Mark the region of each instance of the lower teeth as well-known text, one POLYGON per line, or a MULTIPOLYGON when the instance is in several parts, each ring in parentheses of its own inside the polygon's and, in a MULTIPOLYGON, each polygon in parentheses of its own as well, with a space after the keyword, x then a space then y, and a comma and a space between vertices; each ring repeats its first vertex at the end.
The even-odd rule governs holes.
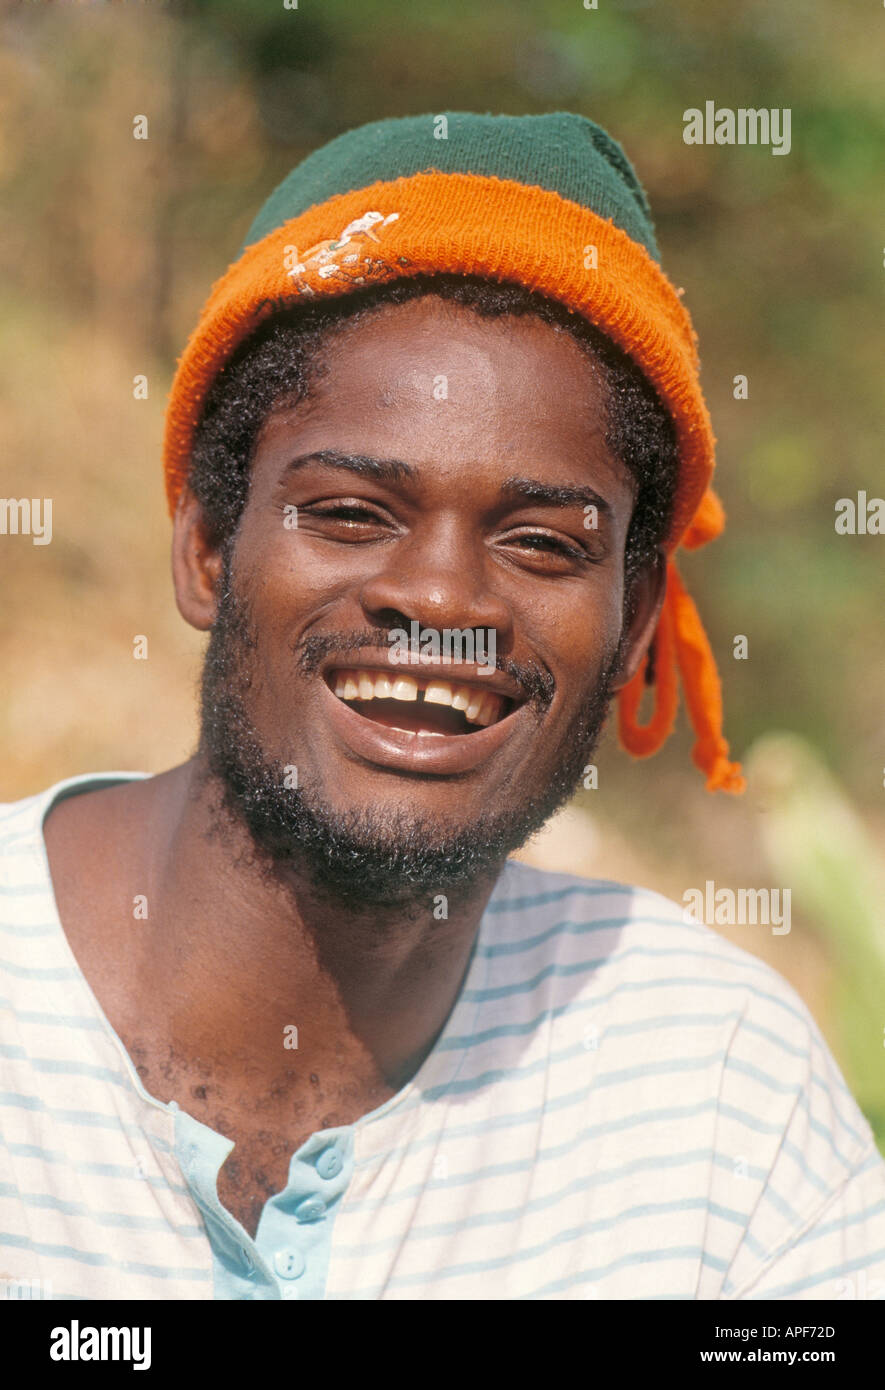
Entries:
POLYGON ((397 726, 388 726, 394 731, 413 735, 419 737, 446 737, 442 732, 425 729, 412 730, 402 729, 397 726))

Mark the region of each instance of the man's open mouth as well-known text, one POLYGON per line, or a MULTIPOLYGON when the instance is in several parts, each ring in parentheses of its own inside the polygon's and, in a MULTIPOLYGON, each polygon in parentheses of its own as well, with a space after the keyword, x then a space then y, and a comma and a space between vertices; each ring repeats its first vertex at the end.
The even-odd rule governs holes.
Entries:
POLYGON ((470 734, 501 721, 515 709, 518 701, 484 689, 477 684, 464 684, 443 680, 436 676, 424 678, 403 674, 389 674, 372 669, 336 668, 327 673, 327 683, 335 695, 364 718, 386 727, 427 737, 435 737, 470 734))

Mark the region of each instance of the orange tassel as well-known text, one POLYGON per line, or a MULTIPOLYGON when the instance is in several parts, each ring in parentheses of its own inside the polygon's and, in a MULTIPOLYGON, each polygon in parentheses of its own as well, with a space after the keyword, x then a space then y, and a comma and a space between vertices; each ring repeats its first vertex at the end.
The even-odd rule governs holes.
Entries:
POLYGON ((666 598, 654 636, 655 654, 654 707, 650 721, 644 725, 638 724, 638 710, 646 687, 645 678, 648 662, 646 655, 638 672, 619 692, 619 736, 623 747, 635 757, 647 757, 657 752, 673 730, 678 707, 678 693, 674 655, 673 614, 666 598))
POLYGON ((721 685, 712 650, 695 604, 685 589, 672 559, 668 566, 668 599, 673 609, 676 655, 681 675, 689 717, 697 738, 692 754, 695 764, 706 774, 708 791, 722 790, 734 793, 742 792, 746 785, 739 763, 730 761, 728 744, 722 733, 723 714, 721 685))
MULTIPOLYGON (((688 715, 697 738, 692 755, 694 762, 705 774, 709 791, 743 792, 746 784, 739 763, 730 761, 728 745, 722 734, 722 695, 715 659, 695 605, 685 589, 672 559, 667 566, 667 591, 655 635, 656 657, 655 706, 649 723, 641 726, 637 720, 639 705, 642 697, 647 658, 637 674, 619 693, 619 737, 624 748, 634 756, 645 757, 657 751, 672 731, 678 706, 677 665, 682 679, 688 715)), ((715 525, 715 511, 710 514, 715 525)))

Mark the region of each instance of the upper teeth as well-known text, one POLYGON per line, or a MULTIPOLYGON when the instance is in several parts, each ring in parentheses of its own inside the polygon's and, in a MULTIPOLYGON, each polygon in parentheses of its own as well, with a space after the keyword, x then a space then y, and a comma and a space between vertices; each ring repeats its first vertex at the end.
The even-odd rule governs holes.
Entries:
POLYGON ((489 726, 500 718, 503 706, 503 697, 470 685, 456 684, 436 678, 423 680, 407 675, 390 676, 385 673, 366 669, 348 669, 334 672, 334 694, 343 700, 368 700, 376 698, 417 701, 419 690, 424 692, 424 702, 450 706, 463 712, 468 721, 489 726))

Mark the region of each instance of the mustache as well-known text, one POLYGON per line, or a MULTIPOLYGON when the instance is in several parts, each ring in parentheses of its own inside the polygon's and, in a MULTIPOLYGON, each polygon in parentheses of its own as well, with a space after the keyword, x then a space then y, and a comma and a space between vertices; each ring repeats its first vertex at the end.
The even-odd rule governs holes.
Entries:
MULTIPOLYGON (((298 659, 298 669, 303 676, 315 674, 326 659, 338 653, 389 647, 392 638, 388 634, 399 629, 368 628, 324 634, 308 634, 292 647, 298 659)), ((506 657, 496 657, 495 668, 510 677, 519 687, 528 702, 541 714, 549 708, 555 694, 556 684, 550 671, 536 662, 521 663, 506 657)))

